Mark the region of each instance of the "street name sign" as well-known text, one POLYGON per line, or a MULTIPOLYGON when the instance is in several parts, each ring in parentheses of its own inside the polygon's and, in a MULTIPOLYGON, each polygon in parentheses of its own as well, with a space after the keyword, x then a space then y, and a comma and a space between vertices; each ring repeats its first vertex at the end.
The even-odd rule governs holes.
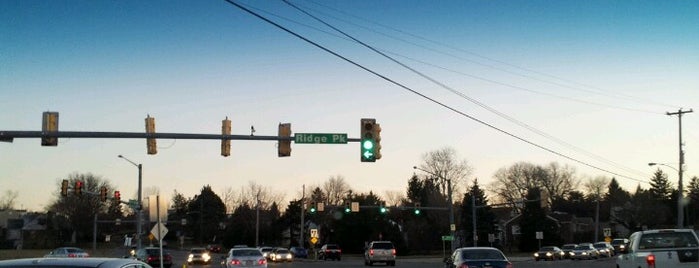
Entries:
POLYGON ((454 239, 454 237, 450 235, 446 236, 442 236, 442 241, 453 241, 454 239))
POLYGON ((346 133, 296 133, 294 136, 294 142, 298 144, 347 144, 348 140, 346 133))

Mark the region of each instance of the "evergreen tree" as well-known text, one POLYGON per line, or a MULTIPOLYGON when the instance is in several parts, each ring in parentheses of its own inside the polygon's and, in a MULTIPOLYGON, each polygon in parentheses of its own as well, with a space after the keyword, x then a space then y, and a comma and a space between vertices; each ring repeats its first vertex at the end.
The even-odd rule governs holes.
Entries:
POLYGON ((695 176, 690 179, 687 189, 687 195, 688 203, 686 208, 687 214, 686 224, 689 225, 699 226, 699 177, 695 176))
MULTIPOLYGON (((545 210, 541 207, 540 202, 525 202, 520 221, 520 228, 521 234, 519 244, 519 250, 525 252, 530 252, 538 250, 539 242, 543 245, 560 245, 562 240, 559 235, 559 229, 553 220, 547 217, 545 210), (536 232, 543 232, 543 241, 538 241, 536 238, 536 232)), ((527 200, 536 200, 540 199, 540 188, 529 188, 526 196, 527 200)))
POLYGON ((650 181, 651 188, 649 190, 650 196, 655 200, 660 201, 664 201, 671 200, 671 196, 673 191, 672 187, 669 181, 668 182, 668 177, 661 169, 657 169, 650 181))
POLYGON ((465 194, 461 203, 461 224, 463 232, 465 235, 465 245, 473 245, 473 198, 475 195, 476 217, 477 246, 488 246, 492 244, 488 241, 488 234, 495 234, 495 216, 490 207, 484 192, 480 187, 476 178, 470 190, 465 194))

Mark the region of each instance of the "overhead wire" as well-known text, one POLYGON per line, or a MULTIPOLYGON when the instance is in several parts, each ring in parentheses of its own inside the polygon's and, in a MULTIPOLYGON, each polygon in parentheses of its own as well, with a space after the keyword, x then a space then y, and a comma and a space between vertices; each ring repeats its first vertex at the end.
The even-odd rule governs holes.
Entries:
MULTIPOLYGON (((390 30, 399 33, 437 45, 467 54, 479 58, 507 66, 516 69, 546 77, 567 83, 576 85, 581 87, 575 87, 568 85, 542 79, 531 76, 510 71, 506 69, 453 55, 449 53, 439 51, 435 49, 431 49, 416 43, 392 36, 358 24, 329 15, 328 16, 344 22, 376 33, 399 41, 426 49, 449 56, 496 70, 542 82, 566 88, 595 94, 615 98, 621 98, 641 103, 651 104, 657 106, 677 108, 680 106, 667 104, 620 93, 607 93, 607 90, 595 86, 582 83, 569 79, 546 73, 507 62, 483 55, 461 48, 427 38, 364 18, 319 3, 315 1, 309 0, 308 2, 317 5, 344 15, 358 19, 390 30)), ((629 110, 635 110, 641 112, 658 114, 658 112, 649 111, 634 109, 626 109, 629 110)))
MULTIPOLYGON (((521 141, 548 152, 585 166, 617 176, 621 178, 625 178, 639 182, 648 183, 648 182, 623 175, 582 161, 539 144, 533 142, 490 124, 455 108, 441 102, 396 81, 344 56, 289 29, 241 5, 232 0, 225 0, 226 2, 286 32, 324 51, 349 63, 374 75, 386 81, 423 98, 442 107, 452 111, 474 121, 513 138, 521 141)), ((356 41, 361 42, 350 36, 346 36, 356 41)), ((413 69, 408 66, 403 67, 413 69)), ((432 79, 427 76, 426 79, 432 79)), ((441 83, 435 80, 435 83, 441 83)))
MULTIPOLYGON (((444 88, 460 97, 468 100, 479 106, 496 114, 507 120, 538 134, 543 137, 550 139, 564 146, 584 154, 595 159, 601 163, 607 164, 637 175, 650 177, 649 174, 627 167, 598 155, 571 144, 532 127, 525 123, 521 122, 486 105, 477 100, 471 98, 461 92, 450 87, 444 88)), ((376 48, 377 50, 425 65, 483 81, 520 90, 526 91, 538 94, 551 96, 557 98, 566 99, 570 101, 611 108, 622 109, 626 109, 622 107, 613 107, 603 104, 586 101, 552 94, 506 83, 466 73, 441 66, 424 61, 400 54, 383 49, 376 48)), ((247 7, 258 11, 307 28, 315 30, 346 41, 354 42, 352 39, 294 20, 288 18, 283 16, 247 5, 241 4, 247 7)), ((642 110, 628 109, 632 111, 639 111, 646 112, 642 110)))
MULTIPOLYGON (((513 123, 531 131, 541 136, 554 141, 567 147, 580 152, 597 159, 597 160, 606 164, 611 164, 619 168, 634 172, 634 170, 624 167, 619 164, 587 151, 548 134, 495 109, 447 85, 389 56, 379 51, 375 48, 359 40, 339 29, 331 25, 317 17, 303 10, 286 0, 281 0, 293 7, 330 28, 351 39, 365 47, 424 78, 449 91, 485 109, 513 123)), ((638 174, 646 174, 638 172, 638 174)))

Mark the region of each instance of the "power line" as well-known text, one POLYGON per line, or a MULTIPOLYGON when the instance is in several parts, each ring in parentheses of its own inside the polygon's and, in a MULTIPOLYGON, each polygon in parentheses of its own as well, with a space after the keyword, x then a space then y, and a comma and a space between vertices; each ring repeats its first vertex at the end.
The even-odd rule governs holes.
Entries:
MULTIPOLYGON (((495 66, 456 56, 449 53, 443 52, 400 38, 389 35, 364 26, 323 13, 332 18, 373 32, 390 38, 422 48, 462 60, 507 73, 558 86, 566 88, 614 98, 623 98, 641 103, 645 103, 665 107, 679 107, 675 105, 666 104, 619 93, 613 94, 606 93, 607 90, 550 74, 538 71, 479 54, 471 51, 433 40, 389 26, 364 18, 312 1, 307 1, 314 4, 334 11, 338 13, 364 21, 396 32, 402 34, 430 43, 457 51, 516 69, 576 85, 581 87, 576 87, 542 79, 528 75, 514 72, 495 66)), ((650 111, 646 111, 636 110, 648 113, 657 113, 650 111)))
POLYGON ((236 3, 232 0, 227 0, 225 1, 248 13, 306 42, 324 51, 345 61, 374 75, 403 89, 419 96, 427 100, 454 112, 470 119, 506 135, 546 151, 559 156, 589 167, 595 169, 624 178, 640 182, 647 183, 647 182, 619 174, 587 163, 543 146, 523 138, 497 127, 450 106, 440 102, 392 79, 358 63, 335 52, 307 38, 306 38, 283 26, 270 20, 263 16, 243 6, 236 3))

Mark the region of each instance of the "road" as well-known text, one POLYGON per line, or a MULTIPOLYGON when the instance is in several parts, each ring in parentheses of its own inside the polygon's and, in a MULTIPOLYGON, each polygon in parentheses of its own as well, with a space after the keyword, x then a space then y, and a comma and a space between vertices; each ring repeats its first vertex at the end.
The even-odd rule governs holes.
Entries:
MULTIPOLYGON (((514 257, 511 258, 514 268, 611 268, 615 268, 614 258, 607 258, 596 260, 587 260, 573 261, 569 260, 551 261, 539 261, 537 262, 530 258, 514 257)), ((269 267, 285 268, 310 267, 365 267, 361 256, 343 256, 342 261, 318 261, 301 259, 290 263, 269 263, 269 267)), ((407 268, 422 268, 427 267, 440 268, 444 267, 441 257, 403 257, 399 256, 396 263, 396 267, 407 268)), ((187 251, 170 251, 174 259, 174 263, 173 268, 178 268, 182 267, 186 259, 187 251)), ((188 265, 187 267, 207 268, 212 267, 220 267, 220 261, 223 254, 215 254, 214 261, 211 265, 188 265)), ((374 266, 382 267, 386 265, 378 264, 374 266)))

